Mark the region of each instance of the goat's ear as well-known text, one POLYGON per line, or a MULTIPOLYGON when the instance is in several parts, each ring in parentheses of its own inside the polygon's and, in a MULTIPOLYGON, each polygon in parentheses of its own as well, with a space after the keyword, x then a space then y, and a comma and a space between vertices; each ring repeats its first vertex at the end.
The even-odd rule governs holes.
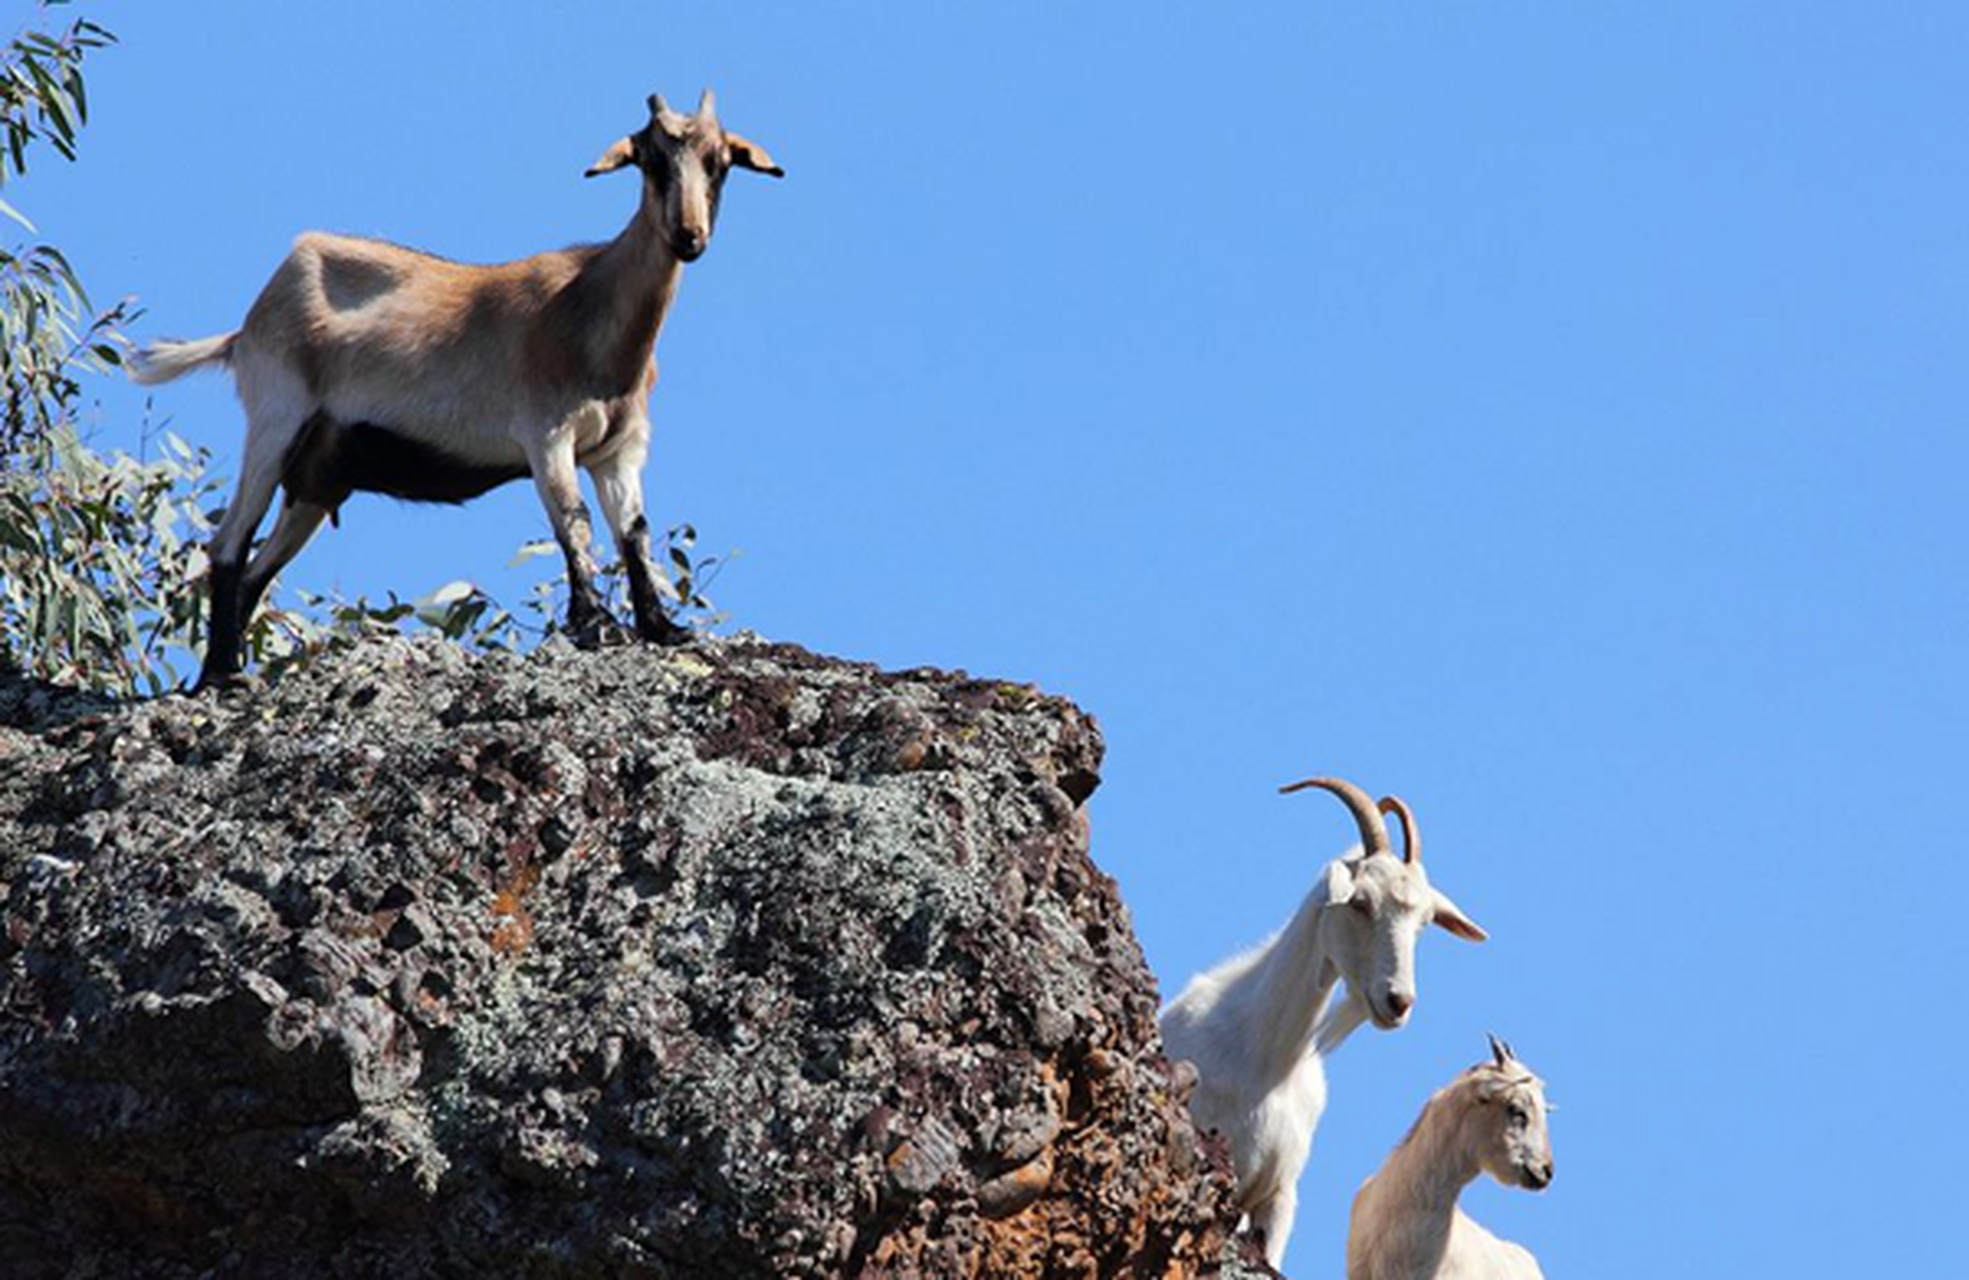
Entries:
POLYGON ((1326 905, 1337 906, 1346 904, 1354 898, 1354 879, 1351 871, 1344 861, 1336 860, 1326 865, 1321 885, 1326 905))
POLYGON ((727 131, 724 136, 730 152, 732 164, 778 178, 785 176, 785 172, 764 149, 737 134, 727 131))
POLYGON ((630 138, 625 136, 614 143, 584 172, 584 177, 593 177, 620 169, 634 162, 634 147, 630 138))
POLYGON ((1433 922, 1452 934, 1472 942, 1487 941, 1488 933, 1469 918, 1445 895, 1438 890, 1432 890, 1434 905, 1433 922))

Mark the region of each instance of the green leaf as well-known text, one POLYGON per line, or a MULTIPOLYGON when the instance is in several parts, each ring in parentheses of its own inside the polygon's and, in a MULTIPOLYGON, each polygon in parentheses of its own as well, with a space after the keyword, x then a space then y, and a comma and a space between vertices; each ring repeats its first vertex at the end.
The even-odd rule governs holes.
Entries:
POLYGON ((418 605, 443 607, 468 598, 478 590, 470 581, 456 580, 438 588, 418 601, 418 605))
POLYGON ((551 539, 532 541, 522 544, 508 563, 507 568, 515 568, 531 560, 551 553, 557 550, 557 544, 551 539))
POLYGON ((29 219, 10 204, 0 199, 0 215, 4 215, 19 224, 31 234, 38 234, 37 228, 29 219))

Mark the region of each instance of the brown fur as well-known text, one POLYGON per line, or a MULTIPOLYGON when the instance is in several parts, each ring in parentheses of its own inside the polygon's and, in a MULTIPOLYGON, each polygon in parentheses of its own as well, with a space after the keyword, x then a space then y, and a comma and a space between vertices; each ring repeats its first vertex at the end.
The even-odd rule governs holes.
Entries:
MULTIPOLYGON (((303 234, 264 288, 237 333, 151 349, 133 372, 141 382, 162 382, 204 365, 227 363, 235 374, 250 421, 238 492, 212 543, 211 559, 229 575, 214 597, 212 642, 200 683, 210 684, 237 669, 240 615, 231 593, 275 489, 285 489, 290 511, 251 565, 252 598, 354 491, 375 491, 415 500, 461 502, 531 472, 569 563, 575 605, 589 589, 591 521, 582 502, 575 467, 587 467, 600 487, 619 540, 643 512, 638 469, 647 442, 647 398, 655 381, 654 346, 683 268, 709 245, 722 178, 733 164, 782 175, 763 150, 720 129, 708 90, 695 116, 678 116, 652 95, 650 124, 609 148, 591 174, 634 165, 645 174, 637 213, 616 239, 492 265, 468 265, 387 242, 319 233, 303 234)), ((652 598, 637 600, 638 630, 648 638, 671 642, 680 633, 652 598)))

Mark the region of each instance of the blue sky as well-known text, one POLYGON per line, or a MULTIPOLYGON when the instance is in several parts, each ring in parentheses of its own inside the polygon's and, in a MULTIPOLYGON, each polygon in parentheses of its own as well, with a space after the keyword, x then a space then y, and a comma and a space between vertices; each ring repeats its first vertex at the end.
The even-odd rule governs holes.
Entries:
MULTIPOLYGON (((733 175, 715 244, 689 272, 664 342, 649 493, 658 522, 695 521, 709 550, 744 549, 715 592, 735 624, 846 656, 1031 679, 1095 712, 1110 742, 1094 837, 1166 987, 1280 924, 1350 832, 1337 802, 1272 793, 1278 782, 1333 771, 1416 804, 1437 881, 1494 934, 1486 947, 1427 938, 1415 1022, 1396 1034, 1358 1033, 1331 1065, 1332 1100, 1305 1183, 1290 1272, 1338 1274, 1348 1201, 1435 1088, 1502 1032, 1552 1085, 1559 1180, 1542 1198, 1480 1185, 1464 1206, 1563 1276, 1937 1274, 1955 1256, 1965 946, 1951 908, 1964 897, 1965 511, 1969 263, 1969 8, 1940 4, 1310 5, 703 5, 273 6, 96 6, 126 43, 96 61, 82 164, 45 162, 10 194, 105 295, 138 294, 143 338, 231 329, 298 231, 315 227, 377 235, 475 261, 612 236, 634 207, 634 180, 578 176, 659 89, 678 103, 715 84, 725 122, 771 149, 788 179, 733 175)), ((464 576, 516 600, 547 561, 508 573, 511 549, 546 530, 532 492, 518 485, 463 511, 359 500, 291 569, 292 585, 411 595, 464 576)), ((157 388, 154 412, 234 466, 242 423, 224 380, 157 388)), ((134 448, 141 395, 105 386, 99 441, 134 448)))

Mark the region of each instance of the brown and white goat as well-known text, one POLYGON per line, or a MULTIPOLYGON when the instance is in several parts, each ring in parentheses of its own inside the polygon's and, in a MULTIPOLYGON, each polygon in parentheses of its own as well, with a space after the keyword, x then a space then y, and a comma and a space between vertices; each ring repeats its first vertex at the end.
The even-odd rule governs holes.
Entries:
POLYGON ((465 265, 383 242, 314 232, 301 235, 236 331, 198 341, 157 343, 132 371, 139 383, 163 382, 210 363, 230 365, 248 421, 237 492, 212 540, 210 633, 199 686, 222 682, 240 670, 241 633, 272 579, 356 490, 419 501, 462 502, 530 474, 568 562, 570 632, 590 642, 620 629, 595 592, 591 518, 581 496, 576 467, 586 468, 627 568, 637 631, 644 639, 673 644, 688 634, 665 614, 659 595, 669 584, 652 562, 640 473, 648 451, 648 396, 657 377, 653 349, 685 264, 703 254, 713 232, 723 180, 733 166, 783 177, 766 151, 721 127, 709 89, 693 114, 680 114, 652 94, 648 124, 607 148, 587 177, 635 165, 643 174, 641 204, 627 227, 609 243, 563 249, 499 265, 465 265), (275 527, 249 563, 246 555, 277 487, 286 493, 275 527))

